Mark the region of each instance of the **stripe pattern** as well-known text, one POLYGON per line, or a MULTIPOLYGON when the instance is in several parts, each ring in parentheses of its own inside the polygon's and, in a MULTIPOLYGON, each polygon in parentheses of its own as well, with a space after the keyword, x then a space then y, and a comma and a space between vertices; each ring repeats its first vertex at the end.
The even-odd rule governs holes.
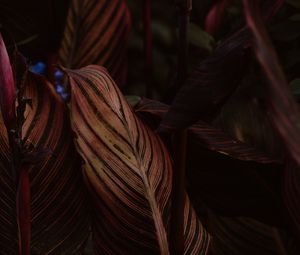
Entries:
MULTIPOLYGON (((245 161, 253 161, 261 163, 280 163, 280 161, 272 158, 255 148, 250 146, 247 144, 235 139, 221 130, 202 121, 198 121, 198 122, 189 128, 190 141, 194 144, 219 153, 223 154, 232 158, 245 161)), ((154 100, 143 98, 134 108, 135 112, 144 120, 148 123, 153 125, 153 121, 159 123, 160 121, 169 110, 169 106, 154 100)))
MULTIPOLYGON (((96 254, 123 254, 170 254, 168 240, 168 228, 170 216, 170 198, 172 186, 172 164, 168 152, 163 143, 155 134, 134 115, 130 107, 112 79, 104 68, 95 66, 89 66, 76 71, 67 71, 70 78, 71 92, 71 124, 76 136, 76 144, 84 162, 84 172, 87 183, 94 198, 93 237, 96 249, 96 254)), ((210 238, 197 218, 195 213, 187 197, 185 208, 184 218, 185 226, 185 254, 206 254, 210 238)))
POLYGON ((101 65, 108 69, 119 86, 123 86, 126 81, 127 65, 127 48, 130 25, 130 18, 128 9, 124 0, 72 0, 70 6, 63 39, 59 53, 61 64, 67 67, 75 69, 83 67, 87 65, 94 64, 101 65))
MULTIPOLYGON (((268 106, 269 115, 275 129, 281 138, 290 159, 285 170, 285 180, 283 190, 286 205, 298 232, 298 237, 300 237, 300 206, 299 202, 300 192, 299 186, 300 182, 299 165, 300 167, 300 114, 299 107, 292 93, 282 68, 278 57, 270 38, 260 13, 260 9, 257 2, 244 0, 244 9, 247 23, 253 35, 255 44, 255 51, 256 57, 267 80, 268 106)), ((280 6, 286 1, 278 0, 273 4, 280 6)))
MULTIPOLYGON (((22 131, 27 147, 32 149, 36 159, 43 150, 50 150, 51 154, 42 158, 32 166, 29 173, 31 188, 31 254, 80 254, 80 250, 89 234, 89 216, 87 202, 87 194, 83 186, 80 165, 80 159, 75 149, 65 106, 51 91, 50 85, 40 77, 30 74, 26 81, 26 87, 25 98, 32 98, 32 107, 28 106, 25 113, 26 120, 22 131)), ((16 217, 15 206, 16 192, 11 169, 11 157, 9 153, 7 138, 1 121, 0 150, 1 161, 0 166, 0 224, 0 247, 3 254, 13 255, 18 253, 16 217)))
POLYGON ((299 254, 299 249, 297 252, 297 241, 292 238, 284 231, 271 226, 266 225, 250 218, 242 217, 237 218, 225 217, 221 217, 210 213, 211 217, 209 220, 210 232, 214 237, 214 241, 212 245, 212 254, 221 255, 250 255, 254 254, 265 255, 286 254, 293 255, 299 254))

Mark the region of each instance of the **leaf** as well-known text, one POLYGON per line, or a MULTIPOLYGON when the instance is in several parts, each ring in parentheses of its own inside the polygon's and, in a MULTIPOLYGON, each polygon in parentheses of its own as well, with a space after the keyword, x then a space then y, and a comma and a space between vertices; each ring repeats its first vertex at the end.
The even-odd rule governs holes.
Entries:
POLYGON ((206 50, 209 52, 210 52, 213 50, 213 46, 215 42, 213 37, 211 36, 200 28, 199 26, 194 23, 190 23, 189 27, 188 36, 190 43, 196 46, 206 50))
POLYGON ((15 119, 15 93, 16 95, 15 88, 16 90, 15 85, 11 66, 7 51, 1 34, 0 35, 0 91, 0 107, 3 120, 7 128, 8 133, 11 127, 12 129, 12 125, 15 119))
POLYGON ((185 84, 180 90, 176 96, 168 113, 163 120, 161 124, 161 128, 166 129, 174 129, 187 127, 200 119, 203 120, 210 120, 216 113, 226 98, 233 92, 243 76, 247 61, 247 56, 244 49, 246 44, 249 42, 249 35, 242 31, 237 33, 219 45, 209 58, 203 61, 192 73, 188 78, 185 84))
MULTIPOLYGON (((274 126, 281 138, 290 158, 295 162, 297 171, 300 163, 300 150, 299 146, 300 138, 300 116, 299 107, 294 98, 288 83, 282 70, 277 56, 266 30, 262 19, 260 15, 260 11, 256 3, 244 0, 245 12, 247 23, 253 34, 255 41, 255 50, 256 56, 267 81, 267 85, 269 102, 269 113, 274 126)), ((290 163, 285 172, 285 178, 286 180, 284 190, 287 206, 297 228, 300 234, 300 209, 299 204, 297 201, 289 199, 289 197, 298 198, 300 197, 300 193, 298 188, 299 184, 299 176, 294 168, 293 163, 290 163)))
MULTIPOLYGON (((193 146, 203 147, 207 149, 227 156, 236 159, 246 161, 253 161, 261 163, 278 163, 281 161, 270 157, 258 149, 250 146, 245 143, 238 140, 222 131, 221 129, 208 124, 202 121, 198 121, 196 124, 192 125, 189 129, 189 135, 190 139, 193 143, 193 146)), ((154 100, 150 100, 144 97, 134 108, 135 111, 138 116, 149 125, 157 123, 152 129, 156 129, 160 121, 164 116, 168 112, 169 106, 154 100)))
POLYGON ((31 221, 30 198, 30 184, 28 172, 30 167, 28 164, 21 166, 19 173, 19 178, 17 192, 17 198, 16 205, 18 218, 17 223, 18 221, 18 226, 19 254, 26 255, 30 255, 30 251, 31 229, 31 221))
MULTIPOLYGON (((93 231, 96 254, 169 254, 169 231, 170 207, 172 184, 172 164, 167 150, 157 135, 153 132, 136 117, 105 69, 95 66, 89 66, 76 71, 67 70, 72 90, 71 103, 71 120, 73 129, 77 136, 76 141, 77 147, 84 161, 84 169, 85 177, 94 199, 94 216, 93 231)), ((187 196, 184 215, 185 229, 184 233, 185 243, 185 254, 206 254, 210 238, 197 219, 187 196)))
MULTIPOLYGON (((161 130, 169 130, 185 128, 199 120, 207 121, 211 121, 215 116, 231 94, 235 91, 244 75, 249 59, 246 49, 251 45, 251 38, 249 29, 243 27, 228 38, 221 42, 214 52, 193 71, 177 94, 168 113, 163 120, 160 127, 161 130)), ((264 13, 264 19, 268 21, 280 8, 284 1, 282 0, 277 0, 272 6, 267 8, 264 13)))
POLYGON ((299 253, 299 246, 297 243, 286 231, 265 225, 250 218, 243 217, 233 218, 220 217, 209 213, 209 222, 210 230, 214 237, 214 240, 211 251, 211 255, 241 255, 239 254, 248 255, 256 254, 265 255, 295 255, 299 253))
MULTIPOLYGON (((237 140, 215 127, 202 122, 198 122, 189 128, 188 144, 187 149, 187 164, 188 190, 194 205, 201 201, 218 213, 229 217, 244 216, 252 217, 267 224, 279 226, 285 225, 284 206, 281 197, 280 185, 282 177, 283 166, 277 158, 272 158, 257 149, 237 140)), ((134 109, 138 116, 155 130, 159 124, 161 119, 168 110, 168 106, 162 103, 144 98, 140 102, 134 109)))
POLYGON ((228 0, 216 0, 213 6, 209 12, 206 17, 205 24, 205 29, 209 34, 214 35, 215 35, 219 28, 222 22, 225 11, 227 6, 229 2, 228 0))
POLYGON ((125 0, 104 0, 100 1, 94 0, 71 0, 67 22, 59 54, 62 65, 71 68, 80 68, 87 65, 94 64, 100 65, 106 67, 112 74, 120 86, 123 86, 126 81, 127 63, 127 47, 130 25, 130 18, 125 0))
MULTIPOLYGON (((31 167, 29 171, 31 198, 31 249, 30 254, 78 254, 89 234, 89 214, 86 193, 82 181, 79 157, 75 150, 65 107, 63 102, 56 97, 52 90, 52 85, 48 83, 42 78, 30 73, 26 80, 25 98, 32 98, 32 108, 27 106, 25 114, 26 118, 23 128, 23 138, 29 154, 35 154, 36 158, 42 154, 38 162, 29 162, 31 167), (45 149, 50 150, 51 154, 43 154, 45 149)), ((8 140, 3 123, 0 122, 0 198, 0 249, 3 254, 18 254, 18 243, 16 215, 16 191, 11 164, 13 158, 8 145, 8 140)))

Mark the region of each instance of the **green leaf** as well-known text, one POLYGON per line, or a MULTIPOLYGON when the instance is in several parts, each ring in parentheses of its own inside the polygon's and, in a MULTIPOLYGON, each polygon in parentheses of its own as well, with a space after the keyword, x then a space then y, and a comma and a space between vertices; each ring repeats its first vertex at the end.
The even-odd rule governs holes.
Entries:
POLYGON ((191 23, 189 27, 189 37, 190 43, 203 49, 205 49, 210 52, 212 51, 213 47, 213 46, 215 42, 213 37, 207 33, 199 26, 194 23, 191 23))
POLYGON ((131 107, 135 107, 141 100, 141 97, 132 95, 126 95, 125 97, 128 103, 131 107))
POLYGON ((300 95, 300 78, 297 78, 295 79, 290 82, 290 86, 292 90, 294 95, 300 95))

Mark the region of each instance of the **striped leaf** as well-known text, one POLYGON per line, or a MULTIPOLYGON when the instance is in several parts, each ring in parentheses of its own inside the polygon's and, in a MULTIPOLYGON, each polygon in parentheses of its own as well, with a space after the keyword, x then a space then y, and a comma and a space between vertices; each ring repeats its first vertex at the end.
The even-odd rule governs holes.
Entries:
MULTIPOLYGON (((93 231, 96 254, 169 254, 169 233, 170 207, 172 184, 172 164, 167 150, 159 137, 155 134, 135 116, 126 101, 105 69, 95 66, 91 66, 75 71, 68 71, 72 91, 71 102, 71 121, 73 129, 76 134, 76 141, 77 147, 84 161, 84 169, 85 177, 94 199, 94 214, 93 231)), ((184 224, 185 254, 206 254, 210 238, 199 222, 187 196, 184 215, 184 224)))
MULTIPOLYGON (((251 146, 232 137, 218 128, 208 124, 202 121, 198 121, 197 123, 193 125, 188 129, 192 141, 199 146, 203 147, 212 151, 226 155, 235 159, 246 161, 253 161, 261 163, 279 163, 280 161, 276 159, 271 158, 267 155, 258 149, 251 146)), ((156 128, 160 121, 169 110, 169 106, 160 102, 143 98, 134 108, 135 111, 143 120, 156 128)))
MULTIPOLYGON (((242 28, 220 42, 212 54, 198 65, 191 73, 182 87, 176 95, 168 112, 162 121, 160 128, 168 131, 185 128, 195 123, 199 120, 210 121, 215 117, 222 107, 239 86, 242 79, 246 71, 250 60, 248 50, 252 43, 250 30, 246 27, 242 28)), ((265 22, 275 15, 283 4, 284 0, 278 0, 272 5, 265 1, 263 18, 265 22)))
POLYGON ((71 0, 65 31, 59 54, 62 65, 71 68, 80 68, 87 65, 94 64, 100 65, 106 67, 120 86, 124 85, 126 77, 127 67, 127 45, 130 23, 130 16, 126 5, 125 0, 71 0))
MULTIPOLYGON (((300 237, 300 203, 299 205, 300 191, 299 187, 300 181, 299 167, 300 165, 300 115, 299 106, 293 96, 277 55, 262 19, 258 2, 243 0, 247 23, 253 35, 255 43, 255 54, 267 81, 266 86, 268 94, 268 108, 270 117, 274 127, 281 139, 288 155, 288 163, 285 172, 285 178, 283 191, 286 204, 294 223, 294 227, 298 232, 298 237, 300 237)), ((282 0, 277 0, 277 2, 285 2, 282 0)))
POLYGON ((265 255, 295 255, 299 254, 300 248, 299 243, 286 230, 268 226, 252 219, 243 217, 235 218, 229 218, 217 216, 210 213, 209 218, 209 229, 214 237, 214 241, 211 250, 211 255, 250 255, 254 254, 265 255))
MULTIPOLYGON (((30 200, 31 218, 31 249, 30 254, 80 254, 80 250, 88 236, 89 222, 86 193, 83 187, 80 168, 80 160, 74 148, 65 106, 51 91, 51 86, 42 78, 29 73, 25 83, 25 98, 32 98, 32 107, 26 107, 25 120, 22 131, 25 144, 29 151, 26 160, 30 165, 29 171, 31 196, 30 200), (51 153, 44 154, 45 149, 51 153)), ((8 146, 8 140, 2 120, 0 126, 0 156, 1 160, 0 167, 0 248, 2 254, 18 254, 18 242, 16 216, 16 194, 15 183, 11 165, 13 157, 8 146)))
POLYGON ((14 108, 15 90, 15 82, 14 84, 12 69, 6 48, 1 33, 0 36, 0 106, 3 117, 3 119, 8 129, 12 128, 12 123, 14 122, 14 118, 15 112, 14 114, 15 106, 14 108))
MULTIPOLYGON (((282 164, 277 164, 281 161, 269 157, 257 149, 235 139, 221 130, 204 122, 199 122, 189 128, 188 144, 187 149, 187 167, 188 191, 191 197, 192 201, 196 204, 203 202, 213 210, 223 215, 230 216, 243 216, 252 217, 267 224, 278 225, 284 225, 283 202, 280 195, 280 189, 279 184, 281 180, 282 164)), ((168 105, 152 100, 143 98, 135 107, 134 110, 138 116, 155 130, 163 117, 169 108, 168 105)))

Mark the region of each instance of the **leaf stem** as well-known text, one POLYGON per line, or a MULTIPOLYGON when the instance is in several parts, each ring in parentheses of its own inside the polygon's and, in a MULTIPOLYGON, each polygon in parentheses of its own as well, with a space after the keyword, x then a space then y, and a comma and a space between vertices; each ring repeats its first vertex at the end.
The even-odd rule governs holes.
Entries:
MULTIPOLYGON (((171 254, 178 255, 184 254, 184 214, 185 200, 186 192, 185 194, 186 166, 186 157, 187 135, 187 129, 182 129, 174 132, 172 142, 172 146, 174 161, 174 165, 172 193, 171 219, 170 224, 170 248, 171 254)), ((179 33, 178 54, 177 77, 175 86, 177 92, 185 81, 187 76, 188 70, 188 29, 190 17, 190 13, 192 8, 192 0, 176 0, 175 2, 178 8, 179 14, 179 33)))
POLYGON ((144 18, 144 68, 145 76, 144 74, 146 85, 146 97, 148 98, 152 98, 152 89, 153 83, 152 85, 153 78, 152 80, 153 68, 153 56, 152 58, 153 50, 153 44, 152 40, 153 40, 151 23, 152 19, 152 4, 151 0, 144 0, 143 4, 144 18))
POLYGON ((178 255, 184 254, 184 217, 185 195, 185 183, 186 175, 185 177, 186 165, 186 149, 187 133, 187 129, 174 132, 173 137, 172 144, 173 148, 174 166, 172 189, 172 201, 171 212, 170 235, 170 248, 171 254, 178 255))
POLYGON ((188 51, 189 47, 188 38, 188 30, 190 19, 190 15, 192 8, 192 0, 175 0, 176 6, 177 4, 179 19, 179 33, 178 50, 177 77, 175 86, 177 91, 178 91, 185 81, 188 71, 188 51))

